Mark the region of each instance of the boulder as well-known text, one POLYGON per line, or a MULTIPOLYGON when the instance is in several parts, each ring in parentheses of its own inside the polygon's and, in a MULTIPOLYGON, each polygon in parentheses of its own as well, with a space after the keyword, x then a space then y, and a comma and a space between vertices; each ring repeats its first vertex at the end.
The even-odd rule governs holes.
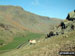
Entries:
POLYGON ((75 19, 75 10, 71 12, 70 12, 66 18, 66 19, 70 21, 74 21, 75 19))

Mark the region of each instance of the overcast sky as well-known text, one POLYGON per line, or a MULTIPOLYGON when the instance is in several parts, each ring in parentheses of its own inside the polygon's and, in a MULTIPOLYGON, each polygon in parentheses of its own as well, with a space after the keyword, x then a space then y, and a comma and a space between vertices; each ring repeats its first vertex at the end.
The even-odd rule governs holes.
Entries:
POLYGON ((75 8, 75 0, 0 0, 0 5, 11 5, 20 6, 24 8, 24 10, 34 13, 40 15, 44 16, 53 17, 64 19, 65 19, 68 13, 69 12, 73 11, 75 8))

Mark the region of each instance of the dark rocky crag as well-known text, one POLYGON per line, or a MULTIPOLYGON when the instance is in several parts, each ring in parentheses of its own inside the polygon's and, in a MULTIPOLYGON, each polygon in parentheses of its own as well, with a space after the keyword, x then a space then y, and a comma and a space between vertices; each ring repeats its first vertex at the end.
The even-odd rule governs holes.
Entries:
POLYGON ((57 27, 56 25, 54 30, 53 28, 53 30, 48 33, 50 34, 47 34, 47 38, 53 36, 63 34, 70 32, 75 30, 75 10, 71 12, 70 12, 67 17, 66 20, 62 21, 57 27))
POLYGON ((71 21, 75 20, 75 10, 71 12, 70 12, 66 18, 67 20, 71 21))

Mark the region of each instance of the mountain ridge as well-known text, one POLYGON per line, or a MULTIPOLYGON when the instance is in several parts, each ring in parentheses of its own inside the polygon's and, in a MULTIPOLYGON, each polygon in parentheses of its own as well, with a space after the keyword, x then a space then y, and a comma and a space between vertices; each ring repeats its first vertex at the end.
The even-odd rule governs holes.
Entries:
MULTIPOLYGON (((59 23, 57 22, 58 20, 60 21, 59 19, 52 19, 53 18, 45 17, 45 16, 40 16, 33 13, 24 10, 24 9, 18 6, 17 8, 16 6, 0 6, 0 13, 5 13, 3 14, 3 17, 7 18, 9 20, 13 21, 13 23, 15 23, 16 25, 20 25, 20 27, 25 28, 28 30, 27 28, 30 28, 30 30, 29 31, 33 30, 36 31, 36 32, 39 31, 39 32, 44 32, 38 29, 39 26, 38 25, 36 26, 35 24, 39 24, 40 23, 41 26, 43 24, 45 25, 45 24, 47 25, 47 24, 49 24, 49 22, 48 23, 46 21, 49 21, 50 20, 51 23, 51 19, 52 21, 54 20, 54 21, 56 21, 56 22, 59 23), (31 30, 31 27, 29 27, 30 25, 34 25, 31 30), (24 24, 28 24, 28 26, 25 26, 24 24), (33 27, 35 27, 36 26, 37 28, 35 29, 33 27), (29 22, 31 23, 29 24, 29 22), (25 23, 24 23, 25 20, 25 23), (10 10, 8 11, 8 10, 10 10), (4 15, 4 14, 6 14, 4 15), (26 22, 26 21, 28 21, 26 22), (43 22, 43 21, 45 21, 43 22), (17 24, 16 23, 17 23, 17 24), (47 24, 46 24, 47 23, 47 24), (23 25, 23 26, 22 26, 23 25), (38 27, 37 27, 38 26, 38 27)), ((10 21, 9 22, 10 22, 10 21)), ((41 27, 40 28, 41 28, 41 27)), ((43 29, 43 28, 42 28, 43 29)))

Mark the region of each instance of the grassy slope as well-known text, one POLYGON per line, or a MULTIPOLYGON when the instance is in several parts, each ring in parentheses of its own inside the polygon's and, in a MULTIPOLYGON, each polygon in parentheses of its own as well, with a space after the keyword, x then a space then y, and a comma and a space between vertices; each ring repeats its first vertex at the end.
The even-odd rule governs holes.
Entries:
POLYGON ((48 39, 40 39, 40 43, 39 41, 36 45, 29 45, 25 46, 22 48, 15 50, 13 50, 9 52, 2 54, 0 56, 61 56, 57 53, 61 50, 64 51, 74 51, 75 49, 70 49, 73 47, 75 47, 75 31, 72 31, 72 32, 65 34, 69 36, 70 37, 64 37, 64 35, 55 36, 55 37, 48 39), (10 53, 11 53, 11 54, 10 55, 10 53))
POLYGON ((35 45, 29 45, 29 44, 25 46, 22 48, 15 50, 17 49, 13 50, 10 49, 16 48, 19 44, 26 42, 25 41, 25 40, 27 41, 29 39, 33 39, 34 37, 38 38, 39 37, 41 36, 40 34, 38 35, 37 33, 45 33, 50 31, 51 27, 59 23, 60 21, 60 20, 48 18, 49 17, 44 17, 37 15, 33 14, 23 10, 21 7, 9 6, 0 6, 0 23, 2 23, 6 25, 11 25, 12 27, 8 30, 4 30, 4 28, 0 27, 0 39, 1 39, 0 41, 3 42, 5 41, 5 44, 7 41, 7 45, 4 45, 6 46, 0 48, 1 51, 4 50, 3 52, 8 50, 12 50, 9 52, 5 52, 7 53, 0 54, 0 56, 7 56, 5 55, 10 56, 58 56, 57 52, 62 48, 60 47, 63 47, 62 50, 64 50, 64 48, 65 45, 74 46, 75 42, 74 38, 75 34, 75 32, 67 33, 69 34, 66 34, 70 36, 67 38, 63 37, 62 35, 58 36, 56 36, 52 38, 46 40, 42 39, 39 40, 42 42, 40 42, 35 45), (31 33, 27 31, 36 32, 38 32, 35 34, 28 34, 31 33), (39 36, 37 37, 35 36, 39 36))
POLYGON ((11 6, 7 5, 9 6, 0 6, 0 24, 4 24, 6 27, 7 25, 9 30, 4 30, 6 29, 0 26, 0 38, 3 42, 4 41, 5 44, 7 44, 13 41, 14 37, 15 36, 20 34, 20 32, 22 36, 23 35, 27 34, 27 32, 43 33, 45 33, 49 32, 51 28, 54 29, 51 27, 54 27, 52 26, 57 24, 62 20, 57 19, 53 19, 46 17, 37 15, 26 11, 22 8, 18 6, 11 6))
POLYGON ((40 32, 45 33, 49 31, 51 25, 52 26, 57 24, 62 20, 49 18, 47 17, 41 16, 34 14, 31 13, 23 10, 23 8, 16 6, 0 6, 0 18, 5 21, 2 21, 3 23, 6 22, 11 25, 22 29, 31 31, 36 32, 40 32), (55 21, 56 21, 56 22, 55 23, 55 21), (44 31, 43 32, 43 30, 44 30, 44 31))
POLYGON ((42 35, 43 34, 32 33, 28 32, 25 36, 21 34, 19 36, 19 34, 15 36, 14 37, 13 41, 1 47, 0 48, 0 53, 11 50, 11 49, 15 49, 19 47, 20 45, 24 43, 25 44, 29 43, 28 42, 28 40, 33 39, 39 39, 42 35))

